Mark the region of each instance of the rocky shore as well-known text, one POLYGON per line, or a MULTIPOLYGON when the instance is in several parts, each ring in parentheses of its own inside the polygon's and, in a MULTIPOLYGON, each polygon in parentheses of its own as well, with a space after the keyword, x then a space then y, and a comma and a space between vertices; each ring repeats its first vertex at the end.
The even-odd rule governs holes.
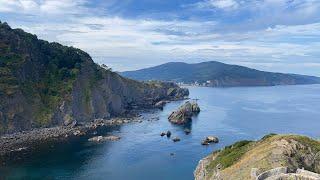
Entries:
MULTIPOLYGON (((111 118, 90 120, 84 121, 79 121, 72 119, 66 121, 65 120, 63 124, 52 127, 44 128, 36 128, 19 132, 11 133, 0 136, 0 162, 1 164, 3 159, 10 159, 16 154, 21 154, 24 152, 31 152, 37 149, 37 144, 44 144, 50 142, 58 142, 65 141, 82 137, 86 137, 87 139, 100 136, 101 135, 96 133, 97 129, 110 126, 115 126, 124 124, 132 122, 140 123, 144 117, 141 116, 142 113, 157 108, 161 108, 167 103, 171 101, 181 100, 188 96, 188 90, 186 89, 180 88, 172 84, 168 84, 168 87, 163 87, 168 89, 164 97, 160 98, 153 99, 149 105, 146 101, 145 107, 139 106, 135 108, 133 105, 131 110, 126 111, 125 117, 111 118), (155 105, 159 105, 158 107, 155 105)), ((146 121, 151 121, 158 118, 156 117, 151 117, 146 121)))
POLYGON ((138 123, 142 122, 142 117, 136 116, 137 117, 125 118, 116 118, 107 120, 101 119, 97 119, 89 123, 85 124, 81 124, 65 126, 60 126, 49 128, 45 128, 35 129, 30 131, 26 131, 10 134, 4 135, 0 137, 0 160, 6 158, 10 157, 12 155, 25 151, 31 151, 38 143, 55 142, 69 140, 73 138, 79 138, 83 136, 93 137, 97 129, 110 126, 116 126, 128 123, 138 123))

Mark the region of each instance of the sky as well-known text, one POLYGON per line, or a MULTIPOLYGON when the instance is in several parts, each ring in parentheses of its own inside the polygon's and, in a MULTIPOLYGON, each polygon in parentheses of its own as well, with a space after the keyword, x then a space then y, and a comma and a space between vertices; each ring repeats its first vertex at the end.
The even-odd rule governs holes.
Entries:
POLYGON ((62 44, 79 48, 89 53, 95 62, 108 65, 116 71, 134 70, 175 61, 192 63, 215 60, 226 63, 242 65, 267 71, 296 73, 320 76, 320 0, 0 0, 0 21, 9 23, 13 28, 21 28, 28 32, 35 34, 41 39, 58 42, 62 44))

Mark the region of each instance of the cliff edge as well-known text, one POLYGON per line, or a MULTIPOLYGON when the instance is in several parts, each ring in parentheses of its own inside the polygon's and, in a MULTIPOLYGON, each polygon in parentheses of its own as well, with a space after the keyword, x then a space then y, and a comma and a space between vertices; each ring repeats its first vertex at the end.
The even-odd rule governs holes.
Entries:
POLYGON ((320 169, 320 142, 304 136, 292 135, 275 135, 271 134, 264 137, 258 141, 241 141, 236 143, 221 150, 215 152, 199 161, 199 163, 194 173, 195 180, 224 179, 265 179, 270 176, 274 178, 277 176, 285 179, 285 177, 312 176, 316 179, 319 177, 320 169))
POLYGON ((51 127, 57 125, 67 125, 75 121, 80 122, 86 122, 98 118, 108 118, 127 115, 132 109, 149 108, 161 100, 170 100, 179 99, 188 95, 188 90, 179 88, 178 86, 172 83, 165 83, 153 82, 143 83, 125 78, 112 71, 105 69, 94 63, 90 56, 85 52, 77 48, 64 46, 57 43, 50 43, 46 41, 37 39, 37 36, 27 33, 20 29, 13 29, 6 23, 0 23, 0 134, 10 133, 42 127, 51 127))

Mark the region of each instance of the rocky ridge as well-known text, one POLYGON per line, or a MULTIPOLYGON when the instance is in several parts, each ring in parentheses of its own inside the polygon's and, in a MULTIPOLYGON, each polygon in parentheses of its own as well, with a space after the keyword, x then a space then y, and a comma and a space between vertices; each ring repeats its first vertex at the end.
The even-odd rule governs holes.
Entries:
POLYGON ((304 136, 292 135, 268 135, 258 141, 241 141, 236 143, 221 150, 215 152, 199 161, 199 163, 194 173, 195 180, 222 179, 249 179, 263 173, 279 167, 286 167, 287 172, 296 173, 298 169, 304 169, 314 173, 320 173, 320 158, 319 154, 320 148, 320 142, 304 136))
POLYGON ((34 35, 27 33, 20 29, 12 29, 8 24, 0 22, 0 134, 12 133, 40 128, 46 128, 64 125, 69 125, 75 122, 80 123, 87 123, 99 118, 106 119, 123 116, 136 109, 152 108, 160 101, 164 101, 182 99, 189 94, 187 89, 180 88, 173 83, 149 82, 139 82, 125 78, 117 74, 94 63, 90 56, 85 52, 77 48, 64 46, 57 43, 51 43, 39 39, 34 35))

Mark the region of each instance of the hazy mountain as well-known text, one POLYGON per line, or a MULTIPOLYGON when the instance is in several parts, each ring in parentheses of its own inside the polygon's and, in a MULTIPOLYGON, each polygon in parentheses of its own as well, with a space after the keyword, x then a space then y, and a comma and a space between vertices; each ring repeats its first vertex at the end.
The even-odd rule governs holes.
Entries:
POLYGON ((214 61, 205 62, 194 64, 189 64, 181 62, 172 62, 149 68, 134 71, 130 71, 122 72, 122 75, 133 79, 146 81, 151 80, 172 81, 176 82, 193 83, 197 82, 201 84, 206 83, 207 86, 227 87, 236 86, 263 86, 284 85, 307 84, 315 84, 320 83, 320 78, 311 76, 292 74, 277 73, 267 72, 236 65, 231 65, 218 62, 214 61))

